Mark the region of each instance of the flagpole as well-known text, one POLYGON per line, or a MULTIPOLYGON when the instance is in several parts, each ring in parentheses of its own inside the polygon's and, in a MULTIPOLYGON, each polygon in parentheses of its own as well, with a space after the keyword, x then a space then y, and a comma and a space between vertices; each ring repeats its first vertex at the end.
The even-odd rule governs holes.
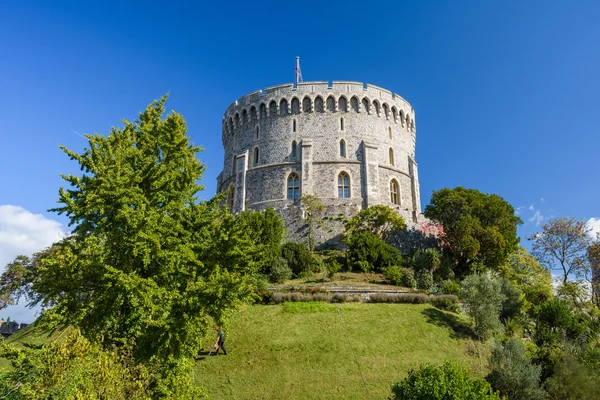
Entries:
POLYGON ((296 88, 298 86, 299 68, 300 68, 299 61, 300 57, 298 55, 296 58, 295 79, 295 84, 296 88))

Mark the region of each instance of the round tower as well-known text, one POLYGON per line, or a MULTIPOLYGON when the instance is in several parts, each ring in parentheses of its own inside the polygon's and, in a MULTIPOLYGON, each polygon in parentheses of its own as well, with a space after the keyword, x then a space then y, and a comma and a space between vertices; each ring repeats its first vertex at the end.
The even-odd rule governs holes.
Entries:
MULTIPOLYGON (((346 218, 369 206, 383 204, 394 208, 409 222, 418 222, 421 218, 419 187, 415 150, 416 131, 414 110, 407 101, 398 95, 377 86, 355 82, 334 81, 331 85, 326 82, 307 82, 281 85, 250 93, 231 104, 224 114, 222 128, 222 141, 224 148, 224 167, 217 179, 218 192, 228 191, 227 201, 234 213, 249 209, 262 209, 273 206, 289 225, 297 219, 298 200, 304 193, 318 196, 327 208, 326 216, 332 220, 346 218)), ((323 242, 338 234, 338 229, 332 228, 330 234, 324 233, 323 242)))

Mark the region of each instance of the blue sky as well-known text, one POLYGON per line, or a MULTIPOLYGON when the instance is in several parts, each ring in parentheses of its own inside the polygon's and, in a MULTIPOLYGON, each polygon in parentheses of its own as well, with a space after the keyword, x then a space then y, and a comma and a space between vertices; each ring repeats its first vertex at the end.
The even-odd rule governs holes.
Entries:
POLYGON ((57 147, 61 144, 78 151, 87 144, 77 133, 106 133, 122 119, 132 120, 154 99, 170 92, 168 107, 185 115, 192 141, 206 149, 199 157, 207 166, 203 198, 214 196, 217 176, 222 168, 221 117, 231 102, 251 91, 293 81, 295 57, 300 56, 304 80, 349 80, 366 82, 386 88, 406 98, 416 110, 417 144, 422 206, 427 204, 434 190, 459 185, 501 195, 517 209, 525 223, 519 230, 523 243, 549 216, 573 216, 600 225, 598 162, 600 131, 598 125, 600 82, 600 4, 592 1, 562 2, 555 1, 501 2, 464 1, 358 2, 237 2, 202 4, 198 2, 41 2, 1 1, 0 6, 0 239, 0 263, 13 258, 16 252, 34 252, 68 229, 65 218, 45 211, 55 205, 61 174, 79 171, 57 147))

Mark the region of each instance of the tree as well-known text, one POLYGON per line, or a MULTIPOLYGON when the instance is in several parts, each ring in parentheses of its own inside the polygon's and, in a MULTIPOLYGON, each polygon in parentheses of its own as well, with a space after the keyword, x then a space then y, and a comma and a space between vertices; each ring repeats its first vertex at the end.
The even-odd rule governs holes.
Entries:
POLYGON ((464 274, 469 272, 475 265, 495 270, 499 268, 508 258, 509 254, 517 248, 520 239, 516 236, 517 225, 522 223, 521 219, 515 215, 513 207, 502 198, 496 194, 488 195, 477 190, 459 187, 452 189, 446 188, 433 193, 431 203, 425 207, 425 216, 443 225, 444 239, 452 254, 457 268, 464 274))
POLYGON ((389 206, 381 205, 375 205, 361 211, 355 216, 346 222, 347 235, 350 236, 354 233, 363 232, 369 232, 378 236, 386 242, 393 233, 406 229, 406 224, 403 218, 389 206))
POLYGON ((562 272, 562 277, 563 283, 567 283, 569 276, 572 274, 576 276, 584 276, 589 266, 589 260, 587 254, 587 250, 593 244, 589 235, 590 230, 584 221, 573 218, 558 217, 550 220, 543 226, 542 231, 535 234, 528 239, 533 240, 532 247, 532 254, 549 270, 558 270, 562 272))
POLYGON ((246 220, 259 248, 256 252, 257 257, 254 261, 258 264, 261 272, 269 275, 271 267, 277 262, 277 260, 281 255, 281 245, 284 235, 284 223, 281 217, 278 215, 272 206, 263 211, 246 211, 237 215, 238 220, 246 220))
POLYGON ((220 198, 200 203, 195 196, 203 187, 197 184, 205 168, 195 156, 201 149, 190 144, 184 119, 174 111, 163 118, 166 96, 149 105, 136 122, 123 121, 125 128, 113 128, 108 136, 86 135, 90 146, 81 154, 60 147, 81 166, 83 176, 63 176, 71 188, 60 188, 58 213, 67 215, 73 228, 71 238, 55 245, 52 252, 39 258, 32 290, 45 298, 56 300, 56 305, 46 313, 49 321, 77 326, 85 337, 110 348, 114 345, 129 349, 136 361, 158 365, 162 368, 161 377, 170 389, 177 384, 176 376, 200 348, 202 337, 212 319, 222 319, 233 308, 253 295, 253 276, 257 272, 256 253, 260 250, 247 219, 236 217, 220 207, 220 198))
POLYGON ((308 246, 311 251, 313 251, 315 246, 315 242, 314 235, 317 225, 320 225, 322 221, 321 216, 325 208, 320 199, 313 195, 305 194, 300 197, 300 202, 303 208, 305 213, 305 217, 307 225, 307 232, 308 246))
POLYGON ((499 275, 508 280, 524 293, 525 299, 527 305, 537 305, 552 297, 553 293, 552 277, 549 271, 543 268, 535 258, 529 254, 525 248, 520 247, 510 255, 507 262, 500 267, 499 271, 499 275))
POLYGON ((509 400, 543 400, 547 397, 544 391, 540 386, 541 368, 542 367, 532 364, 531 359, 526 355, 524 346, 519 340, 511 339, 503 346, 499 346, 494 349, 490 361, 490 368, 491 370, 486 379, 491 385, 493 389, 497 390, 509 400))
POLYGON ((465 368, 450 362, 445 362, 442 366, 428 365, 424 365, 418 370, 410 370, 407 377, 403 380, 393 385, 392 389, 393 395, 392 399, 399 400, 500 400, 500 396, 491 387, 488 382, 480 378, 473 378, 465 368))
POLYGON ((365 272, 369 272, 373 269, 377 272, 383 272, 384 267, 393 266, 399 266, 402 262, 402 257, 399 250, 383 241, 380 237, 368 231, 354 233, 350 238, 348 242, 348 259, 350 264, 353 268, 357 267, 365 272))
POLYGON ((499 318, 505 296, 502 293, 501 285, 498 280, 491 278, 484 274, 474 274, 465 278, 462 282, 460 296, 467 307, 467 310, 473 319, 475 324, 475 333, 480 340, 484 340, 488 338, 491 330, 500 326, 499 318))

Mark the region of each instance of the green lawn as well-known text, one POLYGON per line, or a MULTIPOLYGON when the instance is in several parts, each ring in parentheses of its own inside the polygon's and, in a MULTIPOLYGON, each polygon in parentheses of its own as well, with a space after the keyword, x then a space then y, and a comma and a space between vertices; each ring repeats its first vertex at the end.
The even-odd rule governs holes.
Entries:
POLYGON ((287 303, 274 306, 250 306, 232 316, 226 332, 229 356, 201 357, 196 364, 196 382, 205 387, 211 399, 385 399, 391 395, 391 385, 406 376, 409 369, 426 362, 441 363, 446 360, 453 360, 467 366, 476 375, 484 375, 488 349, 476 343, 465 333, 464 318, 438 310, 428 305, 396 304, 342 304, 338 306, 322 303, 287 303))

